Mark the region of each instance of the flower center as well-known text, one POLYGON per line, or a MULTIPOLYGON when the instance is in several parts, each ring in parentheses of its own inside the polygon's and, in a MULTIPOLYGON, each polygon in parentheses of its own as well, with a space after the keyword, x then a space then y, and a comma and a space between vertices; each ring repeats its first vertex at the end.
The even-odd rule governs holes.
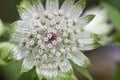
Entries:
POLYGON ((59 35, 59 34, 51 32, 50 33, 46 33, 44 39, 44 41, 47 45, 53 47, 51 46, 57 45, 60 41, 61 43, 61 39, 59 35))
POLYGON ((45 42, 47 43, 52 43, 53 41, 57 41, 57 38, 60 36, 58 34, 54 33, 50 32, 52 33, 47 33, 46 37, 48 37, 48 41, 45 42))

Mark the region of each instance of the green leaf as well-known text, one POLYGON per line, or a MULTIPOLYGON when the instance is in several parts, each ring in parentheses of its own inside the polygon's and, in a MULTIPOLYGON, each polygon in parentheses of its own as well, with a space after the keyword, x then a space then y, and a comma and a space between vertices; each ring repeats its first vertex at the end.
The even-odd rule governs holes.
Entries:
POLYGON ((6 65, 6 62, 1 59, 0 60, 0 66, 3 65, 1 66, 6 65))
POLYGON ((107 9, 109 17, 115 27, 115 28, 118 33, 120 33, 120 12, 118 12, 116 8, 115 8, 111 5, 107 3, 103 2, 103 6, 107 9))
POLYGON ((7 60, 7 59, 9 55, 10 51, 12 51, 12 49, 16 46, 14 44, 7 42, 3 42, 1 43, 0 44, 0 58, 3 60, 7 60))
POLYGON ((72 66, 79 72, 84 76, 90 80, 94 80, 93 79, 87 70, 82 67, 79 66, 75 64, 71 61, 72 66))
MULTIPOLYGON (((78 80, 72 71, 72 73, 66 73, 59 71, 58 73, 57 80, 78 80)), ((55 78, 54 80, 56 80, 55 78)))
POLYGON ((16 80, 20 74, 21 66, 21 61, 18 62, 14 61, 12 62, 11 62, 4 66, 0 66, 0 71, 1 69, 0 73, 4 74, 3 75, 4 78, 5 76, 5 80, 16 80))
POLYGON ((76 80, 78 79, 74 76, 76 75, 67 75, 64 77, 62 77, 57 80, 76 80))
POLYGON ((115 74, 113 78, 113 80, 120 80, 120 61, 117 65, 117 69, 115 74))
POLYGON ((19 76, 20 77, 16 80, 39 80, 35 71, 35 68, 33 68, 33 69, 27 72, 26 72, 19 76))
POLYGON ((102 0, 110 4, 116 8, 116 9, 120 11, 120 0, 102 0))
MULTIPOLYGON (((3 24, 3 27, 1 28, 0 29, 0 42, 4 42, 9 40, 12 34, 14 29, 13 30, 13 26, 11 26, 8 24, 3 24), (2 35, 1 33, 2 30, 2 35)), ((1 27, 1 23, 0 26, 1 27)))

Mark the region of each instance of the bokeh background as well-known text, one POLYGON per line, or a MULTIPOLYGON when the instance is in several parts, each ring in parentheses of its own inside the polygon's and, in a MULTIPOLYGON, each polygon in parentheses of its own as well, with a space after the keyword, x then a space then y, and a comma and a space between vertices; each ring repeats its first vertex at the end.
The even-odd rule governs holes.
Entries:
MULTIPOLYGON (((91 60, 92 66, 88 67, 87 69, 89 73, 90 73, 94 80, 120 80, 120 43, 120 0, 87 0, 87 5, 84 12, 85 12, 91 8, 100 7, 104 8, 107 12, 107 21, 104 23, 108 23, 112 25, 112 28, 106 36, 109 37, 111 37, 106 39, 111 39, 107 44, 97 48, 97 49, 90 51, 85 52, 85 55, 91 60), (112 37, 112 40, 111 38, 112 37)), ((11 33, 12 28, 9 24, 19 19, 20 19, 19 14, 18 14, 16 5, 20 5, 18 4, 22 1, 20 0, 0 0, 0 18, 4 24, 4 32, 1 36, 0 34, 0 80, 38 80, 38 79, 34 70, 34 69, 26 73, 20 74, 21 65, 21 61, 12 61, 8 59, 8 56, 10 51, 10 47, 14 45, 11 43, 9 43, 10 31, 11 33), (7 46, 7 47, 5 46, 6 44, 7 46)), ((78 78, 78 80, 90 80, 88 79, 77 71, 76 69, 75 72, 75 73, 78 78)), ((43 2, 46 0, 42 0, 43 2)), ((65 0, 61 0, 61 2, 63 1, 65 0)), ((101 17, 103 16, 105 15, 101 15, 101 17)), ((104 27, 105 29, 108 27, 104 27)), ((3 31, 1 30, 0 30, 1 32, 3 31)), ((97 27, 96 25, 95 27, 97 27)))

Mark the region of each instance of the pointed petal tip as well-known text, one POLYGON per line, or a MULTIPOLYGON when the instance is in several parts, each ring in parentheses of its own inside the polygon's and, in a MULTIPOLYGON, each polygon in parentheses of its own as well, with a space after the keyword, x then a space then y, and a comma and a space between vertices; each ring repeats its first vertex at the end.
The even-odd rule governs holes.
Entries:
POLYGON ((73 61, 71 62, 77 65, 82 67, 86 67, 90 65, 90 60, 81 52, 77 53, 75 53, 72 57, 70 61, 73 61))
POLYGON ((31 69, 26 67, 27 66, 22 66, 21 71, 20 73, 23 74, 21 73, 27 72, 31 69))
POLYGON ((91 14, 89 15, 87 15, 87 21, 89 22, 93 20, 95 16, 96 15, 91 14))
POLYGON ((27 8, 29 8, 31 4, 30 3, 30 2, 26 0, 22 0, 19 6, 16 7, 27 8))
POLYGON ((78 0, 80 1, 76 2, 76 6, 79 7, 84 8, 86 4, 86 0, 78 0))
POLYGON ((91 60, 87 59, 83 61, 85 62, 84 63, 82 67, 87 67, 91 65, 90 62, 90 61, 91 60))
MULTIPOLYGON (((32 60, 30 61, 29 59, 31 58, 25 58, 23 61, 21 71, 21 72, 25 73, 23 72, 28 72, 30 70, 34 67, 34 64, 32 60)), ((32 56, 32 55, 31 54, 31 56, 32 56)))
POLYGON ((58 10, 59 8, 59 0, 46 0, 46 9, 49 11, 58 10))

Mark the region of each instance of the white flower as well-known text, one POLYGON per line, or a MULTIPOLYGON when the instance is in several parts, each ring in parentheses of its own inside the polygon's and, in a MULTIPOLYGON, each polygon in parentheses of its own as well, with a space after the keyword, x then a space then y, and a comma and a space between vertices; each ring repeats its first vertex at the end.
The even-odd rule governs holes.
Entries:
POLYGON ((39 77, 40 78, 44 77, 48 79, 54 79, 58 77, 59 72, 66 73, 68 72, 73 73, 72 67, 69 61, 69 59, 79 66, 86 67, 90 63, 88 58, 82 54, 82 51, 86 50, 90 50, 94 48, 94 34, 90 32, 84 31, 84 27, 94 18, 94 15, 88 15, 80 17, 81 14, 85 6, 86 1, 84 0, 80 0, 74 4, 74 0, 65 0, 61 7, 59 9, 59 0, 46 0, 46 4, 45 9, 43 6, 40 0, 37 0, 37 2, 33 2, 24 1, 18 8, 21 18, 21 20, 17 21, 15 24, 16 28, 14 32, 13 39, 14 41, 18 42, 18 46, 13 50, 15 51, 14 56, 15 59, 19 60, 23 59, 22 70, 22 72, 26 72, 36 66, 36 71, 39 77))
POLYGON ((111 23, 108 23, 109 19, 108 18, 108 14, 106 9, 99 7, 94 7, 96 8, 92 8, 86 11, 85 13, 86 15, 89 14, 93 14, 97 16, 84 28, 86 30, 84 31, 89 31, 99 35, 100 36, 102 37, 100 37, 101 41, 98 42, 103 45, 108 44, 108 42, 109 42, 114 38, 111 36, 106 36, 112 31, 113 27, 111 23))
POLYGON ((86 32, 87 31, 90 31, 100 35, 104 35, 109 33, 110 32, 112 27, 110 23, 107 23, 108 21, 107 11, 103 8, 97 7, 96 8, 92 8, 85 12, 85 14, 93 14, 97 16, 85 27, 86 32))

